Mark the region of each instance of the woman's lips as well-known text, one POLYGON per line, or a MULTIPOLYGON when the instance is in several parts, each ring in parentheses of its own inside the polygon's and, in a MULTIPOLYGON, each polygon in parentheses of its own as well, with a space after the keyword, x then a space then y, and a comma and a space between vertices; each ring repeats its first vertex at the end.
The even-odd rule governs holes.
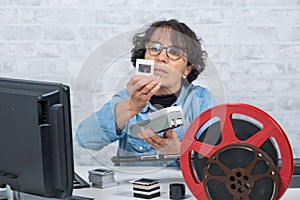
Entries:
POLYGON ((156 68, 155 67, 154 72, 161 73, 167 73, 165 70, 156 68))

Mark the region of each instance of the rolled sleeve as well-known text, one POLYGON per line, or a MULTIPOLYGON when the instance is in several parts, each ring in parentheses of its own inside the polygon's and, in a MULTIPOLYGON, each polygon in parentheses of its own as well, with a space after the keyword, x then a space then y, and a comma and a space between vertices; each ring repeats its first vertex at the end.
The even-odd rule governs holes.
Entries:
POLYGON ((113 97, 112 100, 107 103, 99 110, 83 121, 78 127, 76 131, 76 139, 79 145, 85 148, 93 150, 100 150, 107 145, 119 139, 119 136, 116 131, 115 126, 115 106, 120 102, 126 98, 126 94, 122 95, 118 94, 113 97))

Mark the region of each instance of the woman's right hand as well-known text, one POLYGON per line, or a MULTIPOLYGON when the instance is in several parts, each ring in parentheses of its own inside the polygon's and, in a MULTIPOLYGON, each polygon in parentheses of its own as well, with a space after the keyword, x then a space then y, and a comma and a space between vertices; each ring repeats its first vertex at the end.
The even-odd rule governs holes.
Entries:
POLYGON ((115 109, 116 119, 115 123, 116 129, 116 130, 120 129, 124 124, 128 122, 128 120, 140 112, 148 103, 152 95, 156 93, 159 89, 161 86, 161 84, 159 80, 159 77, 155 76, 134 75, 127 84, 127 88, 129 92, 129 97, 123 101, 116 105, 116 111, 115 109))
POLYGON ((134 115, 140 112, 148 103, 151 97, 160 89, 161 85, 161 83, 158 76, 150 76, 138 75, 134 75, 127 84, 127 88, 129 92, 128 104, 130 113, 134 115))

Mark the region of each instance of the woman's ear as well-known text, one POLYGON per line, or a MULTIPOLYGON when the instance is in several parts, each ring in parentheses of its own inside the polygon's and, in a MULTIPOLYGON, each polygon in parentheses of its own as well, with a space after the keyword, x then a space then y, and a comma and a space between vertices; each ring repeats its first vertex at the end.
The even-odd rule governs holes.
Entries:
POLYGON ((193 65, 191 64, 192 65, 188 65, 184 71, 182 76, 185 80, 187 77, 190 73, 192 71, 193 65))

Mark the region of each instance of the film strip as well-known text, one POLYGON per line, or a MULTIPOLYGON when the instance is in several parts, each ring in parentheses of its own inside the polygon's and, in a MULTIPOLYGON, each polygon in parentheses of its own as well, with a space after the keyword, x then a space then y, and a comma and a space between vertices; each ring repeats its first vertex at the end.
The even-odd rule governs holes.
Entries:
POLYGON ((287 137, 280 125, 269 115, 265 112, 253 106, 247 104, 233 103, 229 103, 216 106, 204 112, 195 119, 188 128, 182 141, 180 157, 180 163, 183 176, 190 190, 197 199, 205 200, 206 199, 220 200, 227 199, 249 200, 260 199, 269 199, 273 200, 280 199, 288 188, 293 172, 293 157, 291 147, 287 137), (281 166, 277 163, 281 157, 281 166))

